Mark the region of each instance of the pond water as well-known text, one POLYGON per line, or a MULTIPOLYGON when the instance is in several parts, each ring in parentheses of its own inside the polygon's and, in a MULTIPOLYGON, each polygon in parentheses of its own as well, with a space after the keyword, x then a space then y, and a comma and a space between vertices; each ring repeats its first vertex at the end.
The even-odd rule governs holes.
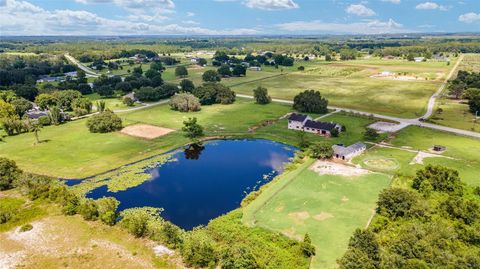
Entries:
POLYGON ((121 202, 119 210, 127 208, 148 206, 165 208, 162 217, 184 229, 189 230, 198 225, 207 225, 208 221, 239 207, 241 201, 248 193, 266 183, 283 170, 284 165, 294 154, 296 148, 267 140, 255 139, 257 140, 217 140, 206 142, 203 146, 191 147, 184 151, 177 152, 173 156, 177 161, 166 163, 158 167, 146 170, 151 176, 149 180, 135 187, 120 192, 109 192, 106 186, 99 187, 88 193, 87 197, 96 199, 105 196, 113 196, 121 202))

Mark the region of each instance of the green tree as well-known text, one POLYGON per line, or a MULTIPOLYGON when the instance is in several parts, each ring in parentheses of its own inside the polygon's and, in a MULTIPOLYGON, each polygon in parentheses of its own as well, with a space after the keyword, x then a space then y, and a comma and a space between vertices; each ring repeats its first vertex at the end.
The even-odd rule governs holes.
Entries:
POLYGON ((320 143, 311 144, 309 148, 310 156, 317 159, 319 158, 324 159, 331 158, 333 155, 333 150, 331 145, 327 142, 318 142, 320 143))
POLYGON ((150 64, 150 68, 151 70, 155 70, 161 72, 165 69, 162 65, 163 64, 159 61, 155 61, 150 64))
POLYGON ((122 120, 116 114, 109 110, 105 110, 105 111, 94 115, 89 118, 88 119, 86 124, 89 129, 91 133, 104 133, 116 131, 122 129, 122 120))
POLYGON ((133 88, 129 82, 122 81, 122 82, 117 83, 115 86, 115 90, 120 91, 124 92, 122 93, 127 93, 131 92, 133 88))
POLYGON ((471 112, 480 116, 480 95, 474 97, 468 101, 469 108, 471 112))
POLYGON ((16 180, 21 176, 22 172, 17 166, 15 162, 15 161, 7 159, 7 158, 0 157, 0 191, 6 190, 12 188, 15 181, 16 180))
POLYGON ((175 75, 178 77, 183 77, 181 78, 188 76, 188 71, 186 67, 184 66, 179 66, 175 68, 175 75))
POLYGON ((389 188, 385 189, 380 193, 377 204, 377 213, 395 219, 395 218, 407 216, 410 212, 412 208, 417 202, 417 196, 411 191, 406 189, 400 188, 389 188))
POLYGON ((303 254, 307 257, 310 257, 315 255, 315 248, 312 243, 311 239, 308 233, 306 233, 304 237, 304 239, 302 243, 302 250, 303 254))
POLYGON ((370 128, 366 128, 365 132, 364 133, 364 138, 369 141, 375 141, 379 136, 378 132, 374 129, 370 128))
POLYGON ((445 167, 438 165, 427 165, 424 169, 418 170, 412 184, 413 188, 418 190, 421 186, 424 181, 429 181, 434 191, 454 193, 458 193, 461 194, 463 190, 463 185, 459 176, 458 171, 445 167))
POLYGON ((180 82, 179 86, 180 86, 182 91, 186 92, 190 92, 191 94, 195 88, 195 87, 194 83, 190 80, 186 79, 182 79, 180 82))
POLYGON ((225 64, 223 65, 219 68, 217 70, 218 74, 223 77, 228 77, 232 76, 232 71, 230 70, 230 66, 229 66, 225 64))
POLYGON ((221 78, 217 71, 213 70, 207 70, 207 71, 203 73, 202 77, 203 81, 208 82, 217 82, 221 80, 221 78))
POLYGON ((253 90, 254 96, 254 98, 257 104, 267 104, 271 102, 271 98, 268 94, 268 90, 266 88, 259 86, 257 88, 253 90))
POLYGON ((232 71, 232 75, 235 76, 246 76, 246 70, 245 66, 244 66, 240 64, 236 65, 235 65, 232 71))
POLYGON ((27 126, 29 131, 34 133, 36 144, 37 144, 41 143, 38 133, 40 132, 43 126, 40 124, 38 120, 29 120, 31 119, 27 120, 27 126))
POLYGON ((355 248, 360 250, 367 254, 368 257, 375 262, 377 266, 380 261, 380 247, 375 235, 372 231, 368 230, 356 229, 353 235, 349 241, 349 248, 355 248))
POLYGON ((91 221, 95 220, 99 217, 98 207, 94 200, 88 198, 83 200, 80 204, 78 208, 78 213, 85 219, 83 220, 91 221))
POLYGON ((46 109, 49 107, 58 105, 59 101, 56 97, 50 94, 44 93, 42 93, 35 97, 35 103, 42 109, 46 109))
POLYGON ((194 94, 186 93, 180 93, 171 97, 171 98, 169 103, 172 109, 175 110, 183 112, 191 112, 198 111, 201 109, 201 105, 198 98, 193 95, 194 94))
POLYGON ((189 138, 193 140, 197 139, 199 137, 203 136, 203 127, 197 123, 197 118, 195 117, 191 118, 190 118, 182 123, 185 125, 182 127, 182 131, 186 134, 183 134, 188 138, 189 138))
POLYGON ((307 90, 301 93, 300 93, 294 97, 294 101, 293 108, 299 112, 314 113, 318 113, 322 114, 328 112, 327 105, 328 107, 328 100, 321 96, 320 91, 307 90))
POLYGON ((31 103, 27 100, 23 98, 18 98, 14 100, 10 103, 13 105, 18 116, 21 117, 30 109, 33 107, 31 103))
POLYGON ((104 223, 108 225, 113 226, 116 222, 118 217, 118 213, 117 210, 120 203, 119 201, 112 197, 105 197, 98 199, 96 202, 98 210, 98 215, 100 220, 104 223))

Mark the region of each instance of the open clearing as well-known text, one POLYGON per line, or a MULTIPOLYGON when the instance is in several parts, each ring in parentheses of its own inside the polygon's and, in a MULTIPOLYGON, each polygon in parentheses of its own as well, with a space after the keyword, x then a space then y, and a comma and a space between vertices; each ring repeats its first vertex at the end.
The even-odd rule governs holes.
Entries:
POLYGON ((392 148, 386 147, 373 147, 367 150, 366 153, 353 159, 354 163, 368 169, 375 169, 370 161, 379 159, 383 162, 387 160, 398 164, 394 169, 382 170, 392 174, 399 172, 404 175, 413 176, 416 170, 420 169, 429 164, 441 165, 458 170, 462 179, 468 184, 476 186, 480 186, 480 179, 478 176, 480 173, 480 140, 456 135, 449 133, 413 126, 409 126, 396 134, 391 138, 389 142, 392 148), (434 156, 425 156, 434 145, 441 145, 447 148, 441 155, 433 154, 434 156), (417 156, 419 151, 423 152, 421 156, 417 156))
POLYGON ((364 175, 368 174, 368 170, 347 165, 328 161, 318 160, 310 168, 311 170, 321 175, 337 175, 353 177, 356 176, 364 175))
POLYGON ((258 86, 266 87, 272 97, 283 99, 292 99, 298 93, 307 89, 313 89, 318 90, 329 100, 331 105, 342 107, 407 118, 419 117, 425 112, 428 99, 438 88, 441 84, 444 76, 439 73, 446 74, 453 65, 449 66, 444 62, 425 62, 419 63, 396 60, 369 59, 338 62, 339 63, 311 62, 304 72, 296 71, 280 76, 231 85, 236 92, 244 94, 252 94, 252 90, 258 86), (424 77, 428 79, 410 81, 381 79, 372 78, 369 76, 385 70, 406 73, 413 76, 424 77))
POLYGON ((153 139, 170 133, 175 131, 176 130, 151 125, 143 124, 135 124, 123 128, 120 133, 126 134, 132 136, 148 139, 153 139))
POLYGON ((309 168, 315 161, 310 159, 297 169, 283 174, 269 185, 254 201, 244 208, 244 216, 243 221, 248 225, 256 225, 282 233, 292 238, 303 240, 304 234, 308 232, 316 249, 317 255, 312 259, 311 268, 316 269, 335 268, 336 260, 341 257, 347 248, 349 238, 355 229, 365 227, 371 216, 374 209, 378 193, 389 185, 390 177, 380 173, 371 173, 353 176, 321 175, 309 168))

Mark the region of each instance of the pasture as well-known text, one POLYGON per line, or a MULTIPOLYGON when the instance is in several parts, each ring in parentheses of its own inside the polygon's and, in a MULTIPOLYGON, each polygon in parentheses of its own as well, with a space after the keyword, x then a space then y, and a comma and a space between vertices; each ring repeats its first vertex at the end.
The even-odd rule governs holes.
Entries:
POLYGON ((313 89, 318 90, 329 100, 331 105, 406 118, 418 117, 425 112, 428 99, 438 88, 441 84, 441 80, 449 70, 450 66, 443 62, 429 62, 415 63, 398 60, 390 60, 370 59, 366 60, 343 61, 330 63, 312 61, 305 71, 297 71, 287 72, 283 75, 235 85, 231 85, 236 92, 244 94, 252 94, 252 90, 258 86, 266 87, 272 97, 283 99, 292 99, 298 93, 307 89, 313 89), (386 70, 423 78, 410 81, 369 77, 386 70))
POLYGON ((389 148, 376 146, 369 149, 366 153, 354 159, 353 162, 369 169, 368 160, 372 159, 387 159, 394 160, 398 165, 397 169, 392 169, 384 172, 392 174, 398 173, 409 176, 413 176, 415 171, 422 168, 428 164, 441 165, 458 170, 461 178, 468 184, 476 186, 480 186, 480 180, 478 176, 480 172, 480 140, 456 135, 424 128, 411 126, 402 130, 393 136, 388 143, 394 148, 389 148), (430 153, 433 145, 441 145, 446 147, 446 151, 440 154, 423 158, 420 163, 414 160, 419 151, 430 153))
POLYGON ((298 240, 303 240, 304 234, 308 232, 316 249, 316 255, 312 258, 311 269, 335 268, 337 259, 341 257, 347 248, 349 238, 356 228, 364 228, 373 214, 378 193, 389 185, 390 177, 380 173, 371 173, 355 176, 321 175, 309 169, 314 160, 308 160, 297 169, 283 174, 272 182, 256 199, 243 209, 244 213, 244 224, 259 226, 281 233, 298 240))

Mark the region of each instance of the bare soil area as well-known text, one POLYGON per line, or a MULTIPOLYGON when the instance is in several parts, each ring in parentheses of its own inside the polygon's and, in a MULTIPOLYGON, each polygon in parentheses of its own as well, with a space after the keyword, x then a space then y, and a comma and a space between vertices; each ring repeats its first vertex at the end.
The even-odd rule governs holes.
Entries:
POLYGON ((143 124, 134 124, 136 125, 131 125, 126 127, 121 130, 121 133, 126 134, 132 136, 148 139, 152 139, 163 136, 167 134, 175 131, 176 130, 151 125, 143 124))
POLYGON ((369 171, 368 170, 352 166, 327 161, 319 160, 318 159, 310 168, 310 169, 321 175, 328 175, 351 176, 359 176, 364 175, 369 173, 369 171))

